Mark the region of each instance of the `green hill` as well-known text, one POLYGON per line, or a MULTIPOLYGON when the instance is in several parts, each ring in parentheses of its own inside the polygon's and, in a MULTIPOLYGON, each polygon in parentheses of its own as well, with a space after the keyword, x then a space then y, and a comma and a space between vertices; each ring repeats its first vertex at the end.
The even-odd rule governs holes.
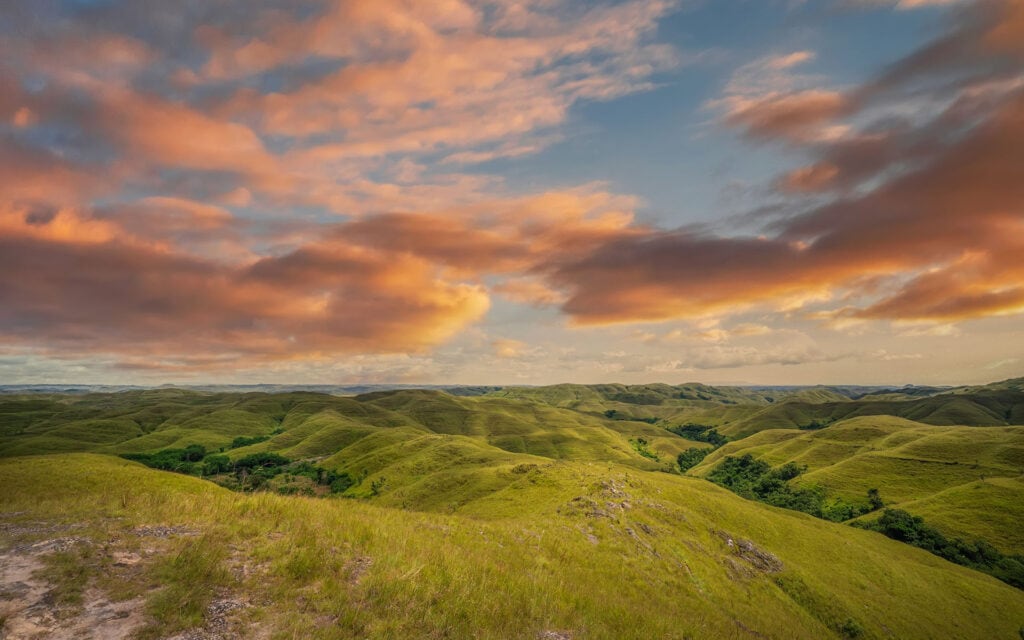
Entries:
POLYGON ((896 416, 927 424, 942 426, 962 425, 979 426, 1024 425, 1024 391, 1009 389, 1005 390, 986 387, 972 391, 952 392, 906 400, 877 400, 870 397, 857 401, 831 402, 810 402, 790 400, 764 408, 735 420, 719 423, 721 432, 733 438, 741 438, 765 429, 819 428, 845 419, 862 416, 896 416))
POLYGON ((852 501, 862 501, 868 489, 876 488, 887 505, 926 517, 927 521, 949 535, 986 540, 1007 552, 1023 553, 1024 543, 1016 515, 1023 514, 1024 494, 1019 478, 1024 472, 1024 427, 938 427, 889 416, 866 416, 844 420, 816 431, 767 430, 728 444, 709 455, 688 473, 704 477, 727 456, 740 456, 749 453, 775 467, 792 462, 807 468, 794 482, 798 486, 822 485, 831 495, 852 501))
POLYGON ((78 606, 96 606, 98 594, 140 605, 139 632, 145 638, 203 625, 245 629, 250 636, 322 638, 364 637, 475 638, 1010 638, 1024 622, 1024 594, 993 579, 872 533, 749 502, 702 481, 613 465, 550 461, 522 475, 504 490, 469 501, 457 514, 416 513, 354 501, 233 493, 194 478, 152 470, 111 457, 77 454, 0 460, 4 548, 52 538, 55 531, 74 531, 64 550, 36 556, 60 613, 78 606))
POLYGON ((71 397, 41 405, 27 405, 23 398, 0 399, 0 412, 31 411, 31 415, 14 428, 6 429, 0 442, 0 457, 52 452, 149 453, 199 444, 211 452, 221 450, 232 459, 259 452, 274 452, 295 460, 315 460, 322 466, 359 480, 349 493, 362 496, 372 484, 386 482, 396 503, 416 509, 437 504, 460 504, 464 492, 455 485, 472 485, 471 495, 498 490, 509 482, 508 468, 550 459, 607 461, 647 470, 672 468, 677 455, 695 444, 646 422, 617 420, 507 397, 456 397, 440 391, 412 390, 377 392, 354 397, 337 397, 314 393, 264 394, 217 394, 161 390, 71 397), (93 434, 78 421, 65 419, 87 415, 96 428, 93 434), (255 440, 253 444, 231 449, 233 442, 239 437, 255 440), (438 497, 438 485, 446 488, 447 497, 438 497))
MULTIPOLYGON (((167 389, 74 395, 0 395, 0 562, 39 565, 25 579, 38 587, 0 586, 10 598, 46 597, 33 606, 0 605, 0 622, 22 630, 24 612, 56 607, 56 618, 87 623, 89 612, 124 606, 137 638, 157 638, 188 629, 235 629, 244 637, 704 638, 1010 638, 1024 623, 1024 592, 880 534, 761 504, 702 480, 728 456, 750 455, 776 468, 791 462, 804 470, 787 483, 857 504, 874 488, 888 506, 907 511, 949 536, 984 540, 1008 555, 1024 551, 1019 524, 1024 513, 1024 427, 999 425, 1016 418, 1020 391, 1012 383, 855 399, 861 388, 718 389, 701 385, 569 385, 491 390, 485 394, 456 396, 437 390, 399 389, 342 397, 310 392, 238 393, 167 389), (733 439, 722 447, 686 439, 665 428, 692 423, 713 426, 733 439), (686 477, 677 473, 676 456, 696 447, 710 452, 686 477), (194 477, 146 468, 119 455, 211 478, 235 492, 194 477), (937 421, 965 417, 978 426, 936 426, 896 414, 937 421)), ((690 437, 706 436, 699 426, 675 430, 690 437)))

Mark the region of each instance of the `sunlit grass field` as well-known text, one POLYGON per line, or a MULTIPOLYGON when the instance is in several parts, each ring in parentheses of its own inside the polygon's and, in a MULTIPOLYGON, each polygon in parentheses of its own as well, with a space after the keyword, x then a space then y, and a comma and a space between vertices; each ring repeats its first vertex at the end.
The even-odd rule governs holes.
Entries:
POLYGON ((352 637, 535 638, 548 630, 587 638, 746 638, 755 632, 772 638, 877 637, 1011 637, 1024 620, 1024 595, 988 577, 871 533, 748 502, 701 480, 638 471, 617 465, 554 461, 529 471, 503 490, 469 502, 455 514, 416 512, 353 500, 235 494, 202 480, 153 470, 108 456, 77 454, 7 459, 0 464, 0 478, 5 522, 55 522, 85 525, 75 535, 87 536, 98 550, 74 560, 98 582, 112 569, 106 554, 116 548, 138 549, 141 543, 127 534, 136 526, 178 526, 188 533, 170 538, 139 574, 120 586, 120 597, 145 596, 151 636, 200 624, 209 599, 226 590, 253 604, 244 610, 245 623, 271 637, 348 638, 352 637), (769 561, 743 550, 743 540, 769 561))
POLYGON ((859 499, 876 487, 887 504, 908 510, 950 535, 986 540, 1007 553, 1020 553, 1024 427, 992 425, 948 427, 874 414, 839 420, 813 430, 760 428, 713 451, 685 476, 674 465, 679 452, 713 445, 685 439, 665 428, 684 423, 668 416, 707 414, 718 425, 779 406, 858 404, 825 388, 801 390, 792 395, 692 386, 562 385, 462 397, 418 389, 343 397, 309 393, 204 393, 171 389, 116 394, 0 396, 0 551, 11 557, 41 541, 73 541, 39 557, 51 599, 65 616, 88 610, 99 594, 142 610, 136 638, 160 638, 213 625, 218 603, 233 602, 228 620, 243 638, 1013 638, 1024 624, 1024 591, 876 533, 749 501, 701 479, 726 456, 750 453, 776 466, 792 461, 807 468, 793 483, 825 486, 833 496, 859 499), (308 496, 234 492, 198 477, 160 471, 118 457, 193 445, 233 461, 268 452, 351 476, 353 484, 339 492, 308 496))

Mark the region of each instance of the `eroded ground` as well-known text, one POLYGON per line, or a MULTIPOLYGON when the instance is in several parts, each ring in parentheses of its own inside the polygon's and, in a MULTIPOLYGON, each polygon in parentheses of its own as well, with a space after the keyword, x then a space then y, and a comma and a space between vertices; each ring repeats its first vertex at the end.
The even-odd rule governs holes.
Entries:
MULTIPOLYGON (((169 634, 162 632, 151 614, 154 599, 158 599, 165 587, 161 583, 156 561, 172 553, 183 538, 197 536, 199 532, 181 527, 140 526, 118 532, 115 524, 104 536, 79 524, 56 524, 17 521, 20 514, 1 514, 0 519, 0 637, 4 640, 118 640, 134 638, 177 640, 232 640, 258 636, 258 628, 248 623, 244 614, 252 605, 226 589, 213 597, 202 614, 202 625, 169 634)), ((245 576, 249 571, 240 560, 232 574, 245 576)))

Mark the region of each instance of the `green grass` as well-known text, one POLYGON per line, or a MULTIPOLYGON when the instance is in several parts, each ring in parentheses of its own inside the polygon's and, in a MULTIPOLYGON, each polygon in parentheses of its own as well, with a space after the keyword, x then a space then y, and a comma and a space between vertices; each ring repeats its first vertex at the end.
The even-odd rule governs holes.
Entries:
POLYGON ((89 545, 82 545, 69 550, 59 551, 43 556, 44 568, 35 575, 47 581, 53 586, 48 595, 51 602, 59 606, 64 605, 69 605, 73 608, 80 606, 82 602, 84 592, 90 577, 90 566, 95 560, 96 550, 89 545))
POLYGON ((894 416, 936 426, 991 426, 1024 425, 1024 391, 999 387, 985 387, 959 393, 949 392, 926 397, 901 400, 877 400, 869 398, 854 402, 845 399, 838 402, 811 402, 795 397, 749 412, 744 416, 720 425, 719 431, 732 438, 742 438, 765 429, 791 429, 805 427, 814 424, 827 425, 851 418, 867 416, 894 416))
MULTIPOLYGON (((316 393, 206 393, 168 389, 113 394, 0 396, 0 511, 15 521, 75 524, 92 543, 48 557, 45 571, 59 601, 73 607, 87 588, 98 587, 121 599, 144 596, 148 622, 141 637, 158 637, 203 624, 209 602, 226 594, 254 604, 239 614, 246 624, 271 638, 535 638, 547 630, 587 638, 765 637, 770 638, 1010 638, 1024 623, 1024 594, 997 581, 877 534, 754 503, 700 479, 725 456, 749 453, 775 466, 791 461, 808 468, 792 483, 824 485, 833 496, 862 501, 868 488, 878 488, 886 504, 920 516, 947 535, 987 540, 1006 553, 1022 552, 1024 427, 1000 426, 1020 419, 1021 385, 1011 382, 986 387, 895 393, 855 401, 838 389, 757 390, 696 385, 571 385, 503 389, 472 397, 409 389, 342 398, 316 393), (223 452, 232 459, 267 451, 350 475, 356 481, 341 498, 235 493, 193 477, 152 470, 113 456, 200 444, 214 453, 240 436, 267 439, 223 452), (690 422, 709 425, 734 438, 684 475, 670 472, 680 451, 709 445, 683 439, 665 428, 690 422), (134 526, 185 526, 191 533, 160 542, 138 539, 134 526), (128 549, 152 554, 132 570, 111 565, 111 550, 128 549), (815 421, 826 427, 811 431, 791 428, 815 421), (935 426, 951 419, 979 426, 935 426)), ((302 490, 302 481, 281 476, 270 485, 302 490)), ((0 537, 0 545, 23 544, 25 539, 0 537)))
POLYGON ((145 569, 156 588, 147 593, 148 635, 198 624, 211 597, 222 590, 256 604, 245 612, 248 623, 280 638, 414 637, 536 638, 543 631, 559 631, 586 638, 766 637, 773 638, 843 638, 859 628, 861 638, 1010 638, 1024 621, 1024 595, 996 581, 867 531, 836 525, 746 501, 703 481, 606 464, 551 460, 520 473, 501 490, 470 499, 456 514, 413 512, 350 500, 236 494, 197 479, 156 471, 120 459, 88 454, 12 458, 0 462, 0 509, 26 521, 88 522, 90 536, 121 541, 134 526, 160 524, 190 527, 197 534, 179 538, 145 569), (741 540, 780 562, 782 570, 764 569, 741 550, 741 540), (248 572, 231 572, 243 562, 248 572))
POLYGON ((1024 486, 1018 479, 1024 471, 1024 427, 935 427, 889 416, 874 416, 849 419, 817 431, 779 430, 762 431, 718 449, 687 473, 703 478, 725 457, 749 453, 773 466, 794 462, 808 468, 794 483, 798 485, 823 485, 830 495, 853 501, 862 500, 869 488, 878 488, 886 505, 920 515, 945 534, 970 540, 980 537, 1007 553, 1024 554, 1024 546, 1017 517, 1024 508, 1024 486))
POLYGON ((217 592, 229 583, 230 576, 225 566, 228 549, 225 543, 207 535, 194 539, 186 538, 178 547, 159 559, 152 569, 152 576, 161 585, 147 600, 147 612, 151 621, 139 634, 140 639, 159 638, 202 625, 207 608, 217 592))
POLYGON ((1024 478, 994 478, 959 485, 933 494, 919 500, 910 501, 900 504, 899 508, 923 517, 931 525, 944 532, 951 532, 967 540, 979 539, 987 541, 1000 550, 1019 553, 1024 549, 1024 529, 1021 525, 1024 520, 1024 478))

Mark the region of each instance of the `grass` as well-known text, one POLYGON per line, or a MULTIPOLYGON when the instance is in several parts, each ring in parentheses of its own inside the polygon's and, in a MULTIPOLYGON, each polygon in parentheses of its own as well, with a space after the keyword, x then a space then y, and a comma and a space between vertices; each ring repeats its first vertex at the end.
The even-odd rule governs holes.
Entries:
POLYGON ((1024 427, 937 427, 889 416, 869 416, 845 420, 819 431, 767 430, 721 447, 687 473, 704 478, 725 456, 740 456, 748 452, 773 466, 793 462, 808 468, 795 482, 799 486, 822 485, 830 495, 852 501, 862 500, 868 489, 878 488, 886 505, 919 515, 948 536, 986 540, 1005 553, 1024 554, 1024 545, 1017 516, 1024 515, 1024 487, 1019 478, 1024 469, 1024 427))
POLYGON ((275 637, 344 638, 425 637, 534 638, 544 631, 562 631, 591 638, 741 637, 749 630, 768 637, 807 638, 849 637, 849 629, 861 629, 861 638, 1008 637, 1024 622, 1024 595, 994 580, 875 534, 751 503, 702 481, 606 464, 550 461, 519 474, 501 490, 470 499, 456 514, 407 511, 354 501, 232 493, 197 479, 151 470, 123 460, 88 454, 14 458, 0 462, 1 509, 24 519, 90 523, 91 536, 121 539, 132 526, 160 524, 190 527, 200 535, 182 537, 146 570, 150 580, 161 587, 148 594, 149 634, 198 624, 211 597, 223 590, 259 604, 246 613, 251 624, 264 626, 275 637), (782 571, 765 572, 749 561, 731 541, 748 540, 781 563, 782 571), (229 571, 240 563, 248 567, 246 578, 229 571))
POLYGON ((719 427, 722 433, 732 438, 742 438, 766 429, 793 429, 815 425, 827 425, 852 418, 870 416, 893 416, 935 426, 1000 426, 1024 424, 1024 390, 995 387, 960 393, 948 392, 925 397, 897 400, 882 400, 866 399, 854 402, 847 399, 837 402, 811 402, 791 397, 743 416, 719 427))
POLYGON ((38 577, 46 580, 53 585, 49 593, 50 600, 57 605, 68 605, 75 607, 81 605, 84 592, 91 574, 90 566, 95 560, 95 550, 89 545, 81 545, 71 550, 59 551, 43 556, 44 568, 37 573, 38 577))
POLYGON ((177 548, 161 558, 152 569, 152 576, 161 585, 148 599, 146 608, 151 621, 139 634, 139 639, 159 638, 192 628, 202 626, 207 609, 217 592, 228 584, 230 576, 224 565, 227 554, 226 544, 207 535, 194 539, 186 538, 177 548))
MULTIPOLYGON (((226 596, 253 604, 238 614, 249 629, 272 638, 536 638, 548 631, 589 638, 765 637, 770 638, 1010 638, 1024 623, 1024 594, 998 581, 874 533, 747 501, 701 479, 670 473, 680 452, 710 445, 683 439, 665 428, 694 421, 739 439, 712 452, 688 473, 703 476, 724 456, 749 453, 775 466, 792 461, 808 469, 792 482, 823 485, 835 495, 863 501, 868 488, 879 488, 887 505, 907 510, 949 535, 982 537, 1006 552, 1020 553, 1024 427, 997 426, 1016 419, 1019 385, 1008 384, 855 400, 835 389, 759 390, 683 385, 574 385, 503 389, 476 396, 452 396, 438 391, 406 390, 342 397, 311 393, 202 393, 170 389, 111 394, 0 397, 0 512, 13 521, 73 524, 92 542, 48 557, 45 571, 57 599, 71 606, 91 587, 121 599, 144 597, 148 623, 140 637, 158 637, 205 624, 211 602, 226 596), (235 493, 196 478, 149 469, 113 456, 201 444, 214 453, 242 435, 263 440, 223 452, 232 459, 267 451, 350 475, 356 481, 341 498, 235 493), (940 426, 873 413, 882 409, 931 421, 1004 417, 986 427, 940 426), (157 541, 134 534, 137 526, 183 527, 188 532, 157 541), (112 563, 112 555, 127 550, 145 558, 129 569, 112 563), (764 427, 806 425, 815 419, 826 426, 813 431, 764 427)), ((2 537, 0 545, 26 542, 2 537)))

